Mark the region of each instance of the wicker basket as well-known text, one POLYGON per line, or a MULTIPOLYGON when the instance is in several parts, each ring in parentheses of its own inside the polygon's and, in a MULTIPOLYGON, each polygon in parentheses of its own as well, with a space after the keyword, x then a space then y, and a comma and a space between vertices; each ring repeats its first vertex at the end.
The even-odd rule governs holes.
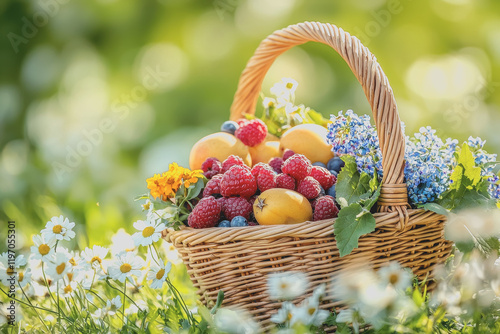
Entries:
MULTIPOLYGON (((333 25, 314 22, 304 22, 275 32, 262 42, 242 73, 231 109, 231 119, 235 120, 247 113, 253 114, 264 77, 276 57, 293 46, 313 41, 329 45, 345 60, 360 83, 371 106, 379 137, 383 158, 383 177, 381 195, 379 200, 375 231, 361 237, 357 248, 349 255, 340 258, 333 234, 333 220, 303 223, 291 225, 255 226, 228 229, 218 228, 194 229, 185 227, 178 232, 168 228, 163 237, 172 242, 182 257, 192 281, 204 303, 210 303, 216 300, 218 291, 222 289, 225 293, 224 305, 243 306, 265 326, 269 325, 269 318, 281 305, 268 299, 266 282, 268 273, 280 271, 299 271, 307 273, 311 283, 308 293, 321 283, 327 283, 327 290, 334 274, 354 262, 369 265, 376 269, 390 261, 397 261, 409 268, 421 279, 429 275, 437 263, 441 263, 448 257, 452 245, 442 237, 445 217, 429 211, 410 209, 407 197, 407 189, 404 183, 404 156, 405 144, 395 99, 387 78, 373 55, 359 40, 333 25)), ((341 306, 341 302, 326 299, 321 308, 330 309, 341 306)))

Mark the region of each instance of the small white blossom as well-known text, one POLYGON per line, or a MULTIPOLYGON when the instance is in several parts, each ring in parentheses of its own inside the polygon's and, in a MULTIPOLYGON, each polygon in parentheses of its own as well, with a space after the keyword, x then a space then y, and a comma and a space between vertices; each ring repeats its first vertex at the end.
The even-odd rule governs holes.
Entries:
POLYGON ((141 275, 141 271, 145 265, 144 260, 140 257, 130 252, 125 253, 127 254, 117 256, 112 265, 108 268, 108 272, 111 278, 119 281, 123 284, 127 278, 131 283, 134 283, 132 276, 136 276, 137 277, 141 275))
POLYGON ((160 218, 156 219, 149 219, 146 221, 139 220, 133 224, 134 228, 140 231, 135 233, 131 236, 136 246, 146 246, 150 245, 154 242, 157 242, 160 238, 163 230, 165 230, 166 226, 164 223, 161 223, 161 219, 160 218))
POLYGON ((14 252, 5 252, 0 255, 0 280, 5 286, 9 286, 10 284, 9 280, 16 274, 17 270, 22 266, 26 265, 26 260, 23 254, 16 257, 14 252))
POLYGON ((120 228, 111 238, 112 243, 110 247, 112 255, 122 254, 135 250, 135 245, 133 240, 130 234, 129 234, 122 228, 120 228))
POLYGON ((48 240, 42 235, 35 235, 32 239, 34 244, 31 248, 31 252, 34 259, 38 259, 46 262, 53 256, 55 251, 54 246, 56 242, 55 238, 48 240))
POLYGON ((170 272, 172 265, 170 262, 167 262, 162 265, 158 265, 155 263, 151 266, 150 271, 149 271, 147 276, 148 280, 152 280, 150 287, 154 289, 160 289, 168 276, 169 271, 170 272))
POLYGON ((309 284, 307 276, 303 273, 299 272, 284 272, 278 273, 270 274, 268 280, 268 285, 269 295, 270 299, 277 300, 290 300, 304 294, 309 284))
POLYGON ((66 252, 58 251, 50 262, 47 263, 46 274, 55 281, 57 281, 66 277, 68 273, 72 268, 72 264, 70 262, 70 255, 66 252))
POLYGON ((107 248, 95 245, 91 249, 87 247, 81 252, 81 256, 84 265, 95 270, 102 269, 102 264, 109 251, 107 248))
POLYGON ((219 331, 226 332, 232 334, 247 334, 260 333, 260 329, 258 324, 249 316, 247 312, 240 310, 234 310, 226 308, 220 308, 216 314, 214 320, 216 326, 219 331))
POLYGON ((75 225, 75 222, 69 222, 68 218, 64 218, 61 214, 61 216, 57 217, 56 216, 52 217, 50 221, 48 221, 45 227, 41 232, 42 235, 47 241, 52 240, 70 240, 75 237, 76 233, 72 230, 75 225))
POLYGON ((68 283, 70 284, 61 284, 61 286, 59 288, 59 293, 61 297, 66 297, 64 298, 70 297, 73 295, 77 288, 77 283, 74 281, 72 281, 68 283))
POLYGON ((412 280, 413 275, 408 272, 409 269, 404 268, 397 262, 388 263, 390 264, 379 269, 378 273, 381 279, 381 285, 391 285, 395 288, 401 290, 405 290, 411 286, 412 280))
POLYGON ((123 306, 121 298, 119 295, 114 298, 110 300, 108 300, 106 306, 107 314, 112 315, 113 315, 123 306))

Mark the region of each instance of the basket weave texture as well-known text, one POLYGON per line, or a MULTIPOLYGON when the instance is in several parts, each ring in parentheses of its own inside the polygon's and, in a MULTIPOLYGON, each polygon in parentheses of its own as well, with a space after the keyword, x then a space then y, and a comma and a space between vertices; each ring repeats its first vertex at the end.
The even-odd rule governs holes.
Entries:
MULTIPOLYGON (((404 183, 404 139, 395 99, 387 78, 373 55, 359 40, 333 25, 315 22, 304 22, 275 32, 262 42, 242 73, 231 109, 231 120, 240 119, 246 112, 253 115, 264 77, 277 56, 294 46, 313 41, 329 45, 345 60, 360 83, 371 106, 374 120, 377 127, 383 159, 382 163, 384 172, 381 193, 377 206, 375 231, 359 238, 359 246, 351 254, 340 258, 333 232, 334 219, 288 225, 251 226, 238 228, 217 228, 195 229, 185 227, 178 231, 167 229, 163 236, 174 245, 181 255, 192 281, 203 303, 215 302, 219 289, 225 292, 224 306, 237 306, 245 308, 267 328, 269 318, 281 307, 280 303, 270 300, 267 291, 267 275, 274 272, 287 271, 298 271, 306 273, 311 283, 306 296, 301 297, 295 301, 303 300, 321 283, 327 283, 327 292, 332 289, 332 278, 341 270, 355 263, 378 268, 391 261, 396 261, 409 268, 422 280, 431 274, 435 266, 447 258, 451 250, 451 243, 444 239, 445 216, 420 209, 411 209, 408 204, 407 189, 404 183)), ((342 306, 342 301, 330 300, 329 293, 320 308, 329 309, 342 306)))

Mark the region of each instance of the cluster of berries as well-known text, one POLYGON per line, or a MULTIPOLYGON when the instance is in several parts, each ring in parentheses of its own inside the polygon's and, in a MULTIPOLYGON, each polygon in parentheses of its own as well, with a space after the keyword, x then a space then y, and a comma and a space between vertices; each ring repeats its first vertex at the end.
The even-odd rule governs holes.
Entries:
POLYGON ((330 167, 334 167, 339 170, 329 171, 326 167, 314 165, 303 155, 297 154, 290 150, 286 150, 281 158, 277 157, 270 160, 269 164, 259 163, 252 168, 246 166, 240 157, 232 155, 222 162, 215 158, 208 158, 202 165, 203 174, 209 179, 203 192, 203 197, 194 208, 188 219, 188 225, 195 228, 218 227, 231 227, 253 225, 257 224, 253 215, 253 205, 259 193, 274 188, 282 188, 297 191, 310 200, 314 211, 313 219, 318 220, 335 218, 339 211, 334 200, 335 192, 336 175, 342 166, 336 159, 330 167))

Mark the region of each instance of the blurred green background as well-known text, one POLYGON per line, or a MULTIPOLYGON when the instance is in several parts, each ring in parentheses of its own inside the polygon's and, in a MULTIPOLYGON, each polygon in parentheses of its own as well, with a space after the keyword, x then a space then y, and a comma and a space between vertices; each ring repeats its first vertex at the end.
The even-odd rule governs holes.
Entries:
MULTIPOLYGON (((7 219, 16 220, 18 228, 18 248, 29 246, 31 237, 54 215, 62 214, 77 223, 77 242, 81 248, 94 243, 108 245, 112 234, 121 227, 133 233, 132 222, 143 217, 140 205, 132 199, 146 191, 146 178, 167 169, 169 162, 176 161, 186 166, 191 145, 204 135, 216 131, 227 118, 240 73, 260 41, 275 30, 301 21, 317 21, 333 23, 359 37, 377 57, 393 87, 407 134, 412 134, 422 126, 431 125, 444 137, 453 137, 463 141, 470 135, 487 139, 487 149, 492 153, 500 153, 500 2, 496 0, 353 0, 349 1, 263 0, 23 0, 2 0, 0 5, 0 232, 4 237, 7 219)), ((339 56, 325 46, 309 44, 291 50, 280 57, 267 76, 263 89, 267 95, 272 84, 284 77, 294 77, 299 83, 296 100, 327 115, 351 108, 358 113, 369 113, 370 109, 359 84, 339 56)))

